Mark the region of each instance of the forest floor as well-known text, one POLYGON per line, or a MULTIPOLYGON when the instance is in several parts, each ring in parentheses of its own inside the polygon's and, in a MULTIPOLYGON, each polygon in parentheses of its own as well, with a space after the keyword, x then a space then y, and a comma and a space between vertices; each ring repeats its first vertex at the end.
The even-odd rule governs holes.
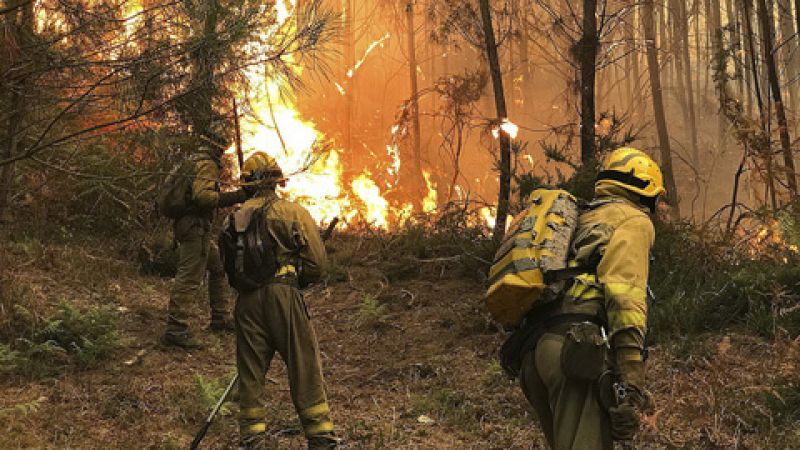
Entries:
MULTIPOLYGON (((458 259, 421 260, 402 270, 362 238, 341 236, 331 242, 333 265, 328 282, 310 288, 305 294, 319 338, 330 404, 343 448, 507 449, 544 448, 542 435, 518 386, 506 378, 496 361, 503 336, 489 321, 482 304, 482 277, 465 277, 452 270, 458 259)), ((0 238, 0 264, 6 263, 6 292, 16 292, 2 307, 18 302, 43 315, 64 301, 86 310, 102 306, 114 316, 119 335, 112 351, 88 370, 65 364, 48 376, 7 375, 0 384, 0 448, 186 448, 234 370, 234 336, 205 332, 208 312, 205 300, 198 302, 192 325, 206 348, 190 352, 162 349, 157 342, 163 328, 170 280, 139 274, 138 264, 99 242, 48 243, 37 239, 8 236, 0 238)), ((800 343, 787 340, 773 342, 740 333, 708 334, 694 340, 656 344, 651 350, 649 385, 658 407, 638 438, 638 448, 800 448, 800 428, 795 426, 800 399, 798 381, 800 343)), ((276 358, 268 374, 268 426, 276 448, 301 448, 304 442, 291 403, 282 362, 276 358)), ((204 441, 204 448, 236 448, 235 404, 228 403, 204 441)))

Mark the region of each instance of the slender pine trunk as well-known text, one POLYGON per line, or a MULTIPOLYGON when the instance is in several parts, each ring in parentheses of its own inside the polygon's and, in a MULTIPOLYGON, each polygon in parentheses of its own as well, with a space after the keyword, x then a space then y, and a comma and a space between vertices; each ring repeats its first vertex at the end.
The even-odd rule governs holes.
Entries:
MULTIPOLYGON (((479 0, 486 54, 491 74, 498 124, 507 119, 507 111, 504 94, 502 74, 499 62, 490 9, 488 0, 479 0)), ((500 161, 500 182, 495 226, 493 232, 493 238, 497 243, 503 238, 505 231, 506 219, 508 215, 510 195, 511 173, 511 138, 505 130, 499 127, 500 161)))
POLYGON ((670 143, 663 103, 660 78, 660 71, 655 39, 654 14, 653 0, 642 0, 643 26, 646 43, 646 50, 654 113, 661 156, 661 166, 664 176, 667 193, 666 200, 672 207, 672 217, 676 220, 680 218, 678 199, 679 198, 674 176, 672 162, 670 143))

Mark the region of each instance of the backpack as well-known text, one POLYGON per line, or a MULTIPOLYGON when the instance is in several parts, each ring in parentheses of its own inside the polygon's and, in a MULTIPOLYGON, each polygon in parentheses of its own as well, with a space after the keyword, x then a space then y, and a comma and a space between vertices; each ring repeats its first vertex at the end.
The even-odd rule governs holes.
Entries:
POLYGON ((490 269, 486 302, 491 317, 508 329, 519 325, 527 313, 536 306, 556 297, 563 283, 556 282, 560 272, 565 272, 569 255, 570 244, 578 224, 578 219, 581 211, 577 199, 567 191, 556 189, 537 189, 531 193, 527 200, 528 208, 516 216, 497 251, 490 269))
POLYGON ((196 154, 174 165, 169 174, 162 185, 156 198, 156 206, 159 213, 164 216, 171 219, 177 219, 188 214, 192 211, 192 202, 191 189, 196 176, 196 168, 197 162, 202 160, 211 159, 210 155, 196 154))
POLYGON ((230 285, 238 291, 251 291, 264 286, 271 280, 278 269, 278 264, 275 253, 276 244, 265 226, 265 213, 275 201, 259 208, 249 208, 241 209, 230 214, 226 220, 219 238, 219 250, 223 266, 230 285))

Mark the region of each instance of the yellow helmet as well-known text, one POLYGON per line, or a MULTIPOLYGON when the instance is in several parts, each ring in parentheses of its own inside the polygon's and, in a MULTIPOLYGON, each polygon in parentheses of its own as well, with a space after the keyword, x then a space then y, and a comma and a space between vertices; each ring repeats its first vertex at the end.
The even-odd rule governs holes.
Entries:
POLYGON ((272 183, 276 184, 281 183, 286 181, 282 171, 276 160, 267 154, 262 152, 256 152, 246 160, 242 169, 242 176, 243 180, 249 183, 259 184, 263 183, 268 184, 272 183))
POLYGON ((655 197, 665 192, 662 173, 656 162, 643 152, 631 147, 621 147, 611 152, 605 159, 596 183, 610 183, 646 197, 655 197))

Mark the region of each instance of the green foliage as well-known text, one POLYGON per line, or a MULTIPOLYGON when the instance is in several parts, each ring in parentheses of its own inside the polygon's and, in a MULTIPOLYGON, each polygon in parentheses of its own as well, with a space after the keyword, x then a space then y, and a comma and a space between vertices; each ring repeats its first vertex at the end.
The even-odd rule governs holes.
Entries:
POLYGON ((365 294, 362 300, 356 320, 357 326, 361 327, 368 326, 373 327, 379 325, 385 318, 387 314, 387 306, 383 304, 374 296, 370 294, 365 294))
POLYGON ((794 337, 800 333, 800 312, 796 307, 800 294, 800 257, 788 255, 785 261, 766 257, 758 259, 733 252, 734 241, 714 241, 702 236, 690 226, 685 224, 673 225, 657 222, 656 239, 653 251, 654 259, 651 269, 651 285, 657 299, 651 308, 651 329, 656 340, 666 340, 679 336, 685 337, 705 332, 722 330, 732 327, 744 327, 766 337, 773 337, 784 332, 794 337))
POLYGON ((119 336, 116 325, 116 319, 111 310, 103 307, 81 310, 63 301, 51 317, 42 317, 21 305, 15 305, 15 330, 18 334, 12 344, 0 344, 0 373, 34 376, 43 376, 52 374, 64 367, 71 365, 84 369, 96 367, 119 345, 119 336))
POLYGON ((417 397, 413 404, 412 410, 415 415, 432 415, 443 421, 448 425, 469 431, 479 427, 480 419, 483 414, 482 409, 467 396, 465 392, 448 388, 442 388, 434 390, 426 395, 417 397))
MULTIPOLYGON (((197 408, 202 412, 209 411, 215 406, 224 393, 230 381, 235 375, 235 371, 222 377, 208 378, 198 373, 194 374, 194 380, 196 391, 196 397, 198 400, 197 408)), ((232 411, 226 401, 221 407, 218 413, 219 417, 231 415, 232 411)))

